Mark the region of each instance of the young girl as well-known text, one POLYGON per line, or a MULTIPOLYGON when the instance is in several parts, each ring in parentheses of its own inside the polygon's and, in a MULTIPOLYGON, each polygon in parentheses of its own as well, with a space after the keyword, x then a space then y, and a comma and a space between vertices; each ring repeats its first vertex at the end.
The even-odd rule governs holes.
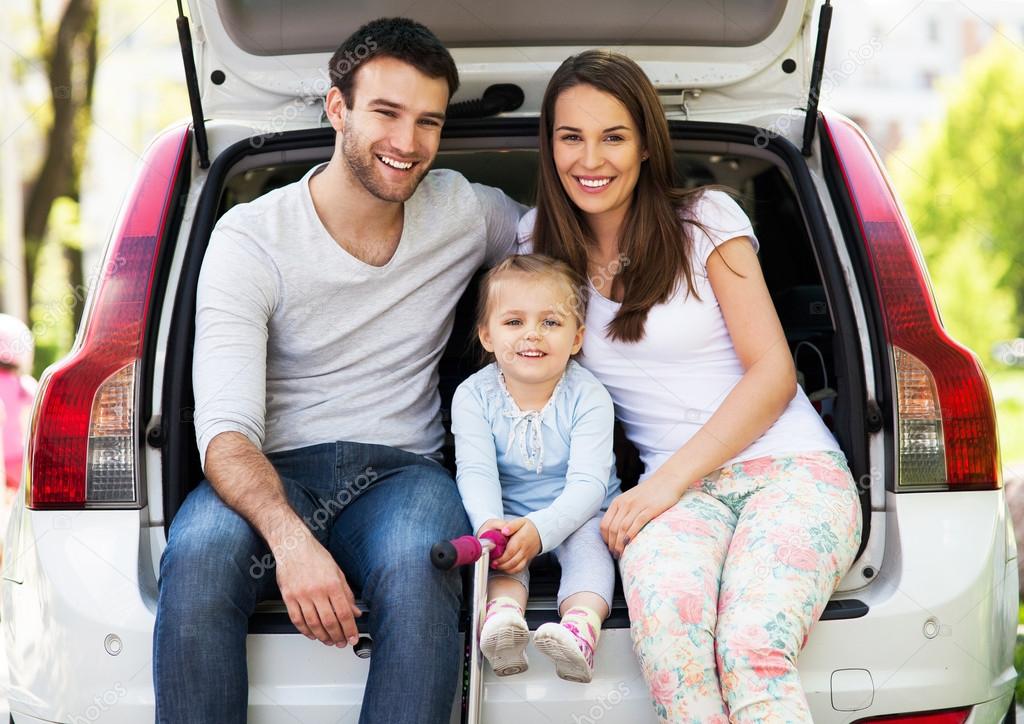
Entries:
POLYGON ((595 377, 570 358, 582 347, 584 307, 581 282, 566 264, 541 255, 511 256, 492 269, 482 280, 477 315, 477 334, 492 363, 464 381, 454 393, 452 427, 456 442, 457 482, 474 532, 500 529, 511 538, 503 555, 492 562, 487 608, 480 636, 481 650, 499 677, 527 670, 526 647, 530 632, 523 615, 528 596, 530 561, 540 553, 552 551, 563 568, 557 602, 562 622, 544 624, 536 631, 535 647, 554 661, 558 676, 569 681, 590 682, 601 624, 609 614, 614 581, 614 564, 598 527, 602 515, 619 489, 612 450, 614 415, 611 397, 595 377))

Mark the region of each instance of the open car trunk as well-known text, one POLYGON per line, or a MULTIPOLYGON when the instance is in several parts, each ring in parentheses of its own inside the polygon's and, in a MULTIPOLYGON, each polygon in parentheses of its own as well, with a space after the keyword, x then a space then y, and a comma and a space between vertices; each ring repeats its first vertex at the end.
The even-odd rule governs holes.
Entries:
MULTIPOLYGON (((470 5, 454 0, 410 4, 404 0, 377 0, 373 3, 330 0, 188 0, 198 74, 195 89, 207 118, 246 118, 268 123, 291 117, 301 123, 317 120, 328 85, 326 67, 340 40, 374 18, 401 15, 426 24, 450 51, 459 68, 461 85, 452 103, 480 97, 489 85, 513 82, 525 92, 521 115, 536 114, 546 81, 565 57, 586 47, 606 46, 627 54, 642 66, 668 106, 679 106, 685 92, 692 114, 719 118, 724 110, 794 109, 806 101, 811 80, 812 10, 817 0, 635 0, 629 3, 588 0, 521 0, 515 3, 477 2, 470 5)), ((350 63, 365 56, 357 50, 350 63)))
MULTIPOLYGON (((786 141, 757 142, 755 128, 737 125, 672 122, 680 180, 688 187, 720 182, 736 190, 760 240, 760 263, 792 350, 798 350, 797 365, 809 393, 829 386, 839 393, 827 423, 847 455, 855 479, 870 479, 861 354, 847 290, 815 189, 796 149, 786 141)), ((227 209, 299 179, 312 165, 329 159, 333 146, 333 131, 326 129, 280 134, 260 143, 241 142, 223 152, 214 163, 200 200, 178 288, 168 345, 163 410, 193 410, 191 375, 196 286, 204 252, 214 223, 227 209)), ((448 124, 435 166, 460 170, 468 179, 496 186, 525 204, 533 204, 537 159, 536 119, 496 119, 448 124)), ((188 492, 202 480, 191 415, 165 415, 163 454, 163 500, 165 533, 188 492)), ((454 329, 440 364, 440 392, 446 429, 450 427, 450 402, 456 386, 477 368, 472 328, 478 273, 458 304, 454 329)), ((544 555, 534 562, 529 619, 532 627, 556 618, 557 564, 544 555)), ((263 602, 251 622, 252 632, 295 632, 280 601, 263 602)), ((634 486, 640 471, 637 452, 619 431, 616 453, 624 488, 634 486)), ((863 607, 851 599, 831 601, 823 619, 863 615, 863 607)), ((628 628, 628 615, 618 582, 615 606, 606 628, 628 628)), ((861 552, 870 538, 870 489, 860 486, 865 524, 861 552)), ((444 450, 447 464, 453 469, 453 442, 449 432, 444 450)))

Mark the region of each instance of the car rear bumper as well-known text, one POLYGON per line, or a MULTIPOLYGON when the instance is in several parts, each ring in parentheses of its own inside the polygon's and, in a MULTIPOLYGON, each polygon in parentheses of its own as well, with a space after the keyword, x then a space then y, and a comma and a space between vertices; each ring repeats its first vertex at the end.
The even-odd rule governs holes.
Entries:
POLYGON ((814 628, 798 665, 817 722, 843 722, 885 714, 949 708, 987 702, 972 721, 1001 721, 1001 717, 989 718, 985 711, 1008 703, 1017 677, 1013 662, 1018 613, 1018 580, 1015 545, 1002 490, 887 495, 886 548, 883 567, 869 588, 849 593, 869 606, 870 612, 862 618, 823 622, 814 628))
MULTIPOLYGON (((1008 530, 1004 497, 1002 491, 888 495, 885 565, 869 588, 845 594, 870 606, 865 617, 818 622, 798 665, 815 722, 851 722, 865 717, 979 704, 970 722, 1001 722, 1016 678, 1013 662, 1018 600, 1016 553, 1008 530)), ((139 511, 16 511, 7 548, 8 564, 2 586, 2 623, 10 670, 9 703, 17 721, 137 723, 154 719, 151 659, 156 587, 149 541, 140 537, 139 511)), ((542 720, 541 714, 553 721, 653 722, 655 718, 625 629, 605 630, 598 651, 596 681, 586 686, 559 681, 544 658, 531 648, 531 669, 523 675, 501 679, 485 676, 485 720, 492 724, 542 720)), ((296 634, 251 634, 248 641, 250 723, 285 721, 283 710, 305 722, 336 722, 357 712, 369 663, 349 651, 327 647, 296 634)))

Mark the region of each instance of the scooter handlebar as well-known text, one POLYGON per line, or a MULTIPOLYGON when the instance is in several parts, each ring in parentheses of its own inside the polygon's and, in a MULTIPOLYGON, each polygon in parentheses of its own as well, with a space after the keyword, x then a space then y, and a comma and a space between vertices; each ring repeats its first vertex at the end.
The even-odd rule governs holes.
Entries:
POLYGON ((504 552, 508 539, 498 530, 488 530, 479 537, 470 535, 462 536, 456 539, 441 541, 432 546, 430 555, 433 565, 441 570, 445 570, 475 562, 480 558, 485 544, 490 545, 492 558, 499 558, 504 552))

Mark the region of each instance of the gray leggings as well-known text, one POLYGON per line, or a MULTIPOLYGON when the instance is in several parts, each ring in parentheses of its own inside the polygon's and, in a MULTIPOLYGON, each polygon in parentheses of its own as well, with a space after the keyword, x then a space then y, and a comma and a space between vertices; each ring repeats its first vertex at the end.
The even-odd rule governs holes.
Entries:
MULTIPOLYGON (((551 551, 561 566, 561 579, 557 599, 559 609, 566 598, 580 592, 591 592, 603 597, 610 611, 615 577, 614 561, 600 533, 600 522, 603 516, 603 511, 589 520, 551 551)), ((530 577, 528 568, 517 574, 512 574, 491 570, 490 577, 505 576, 519 581, 528 591, 530 577)))

